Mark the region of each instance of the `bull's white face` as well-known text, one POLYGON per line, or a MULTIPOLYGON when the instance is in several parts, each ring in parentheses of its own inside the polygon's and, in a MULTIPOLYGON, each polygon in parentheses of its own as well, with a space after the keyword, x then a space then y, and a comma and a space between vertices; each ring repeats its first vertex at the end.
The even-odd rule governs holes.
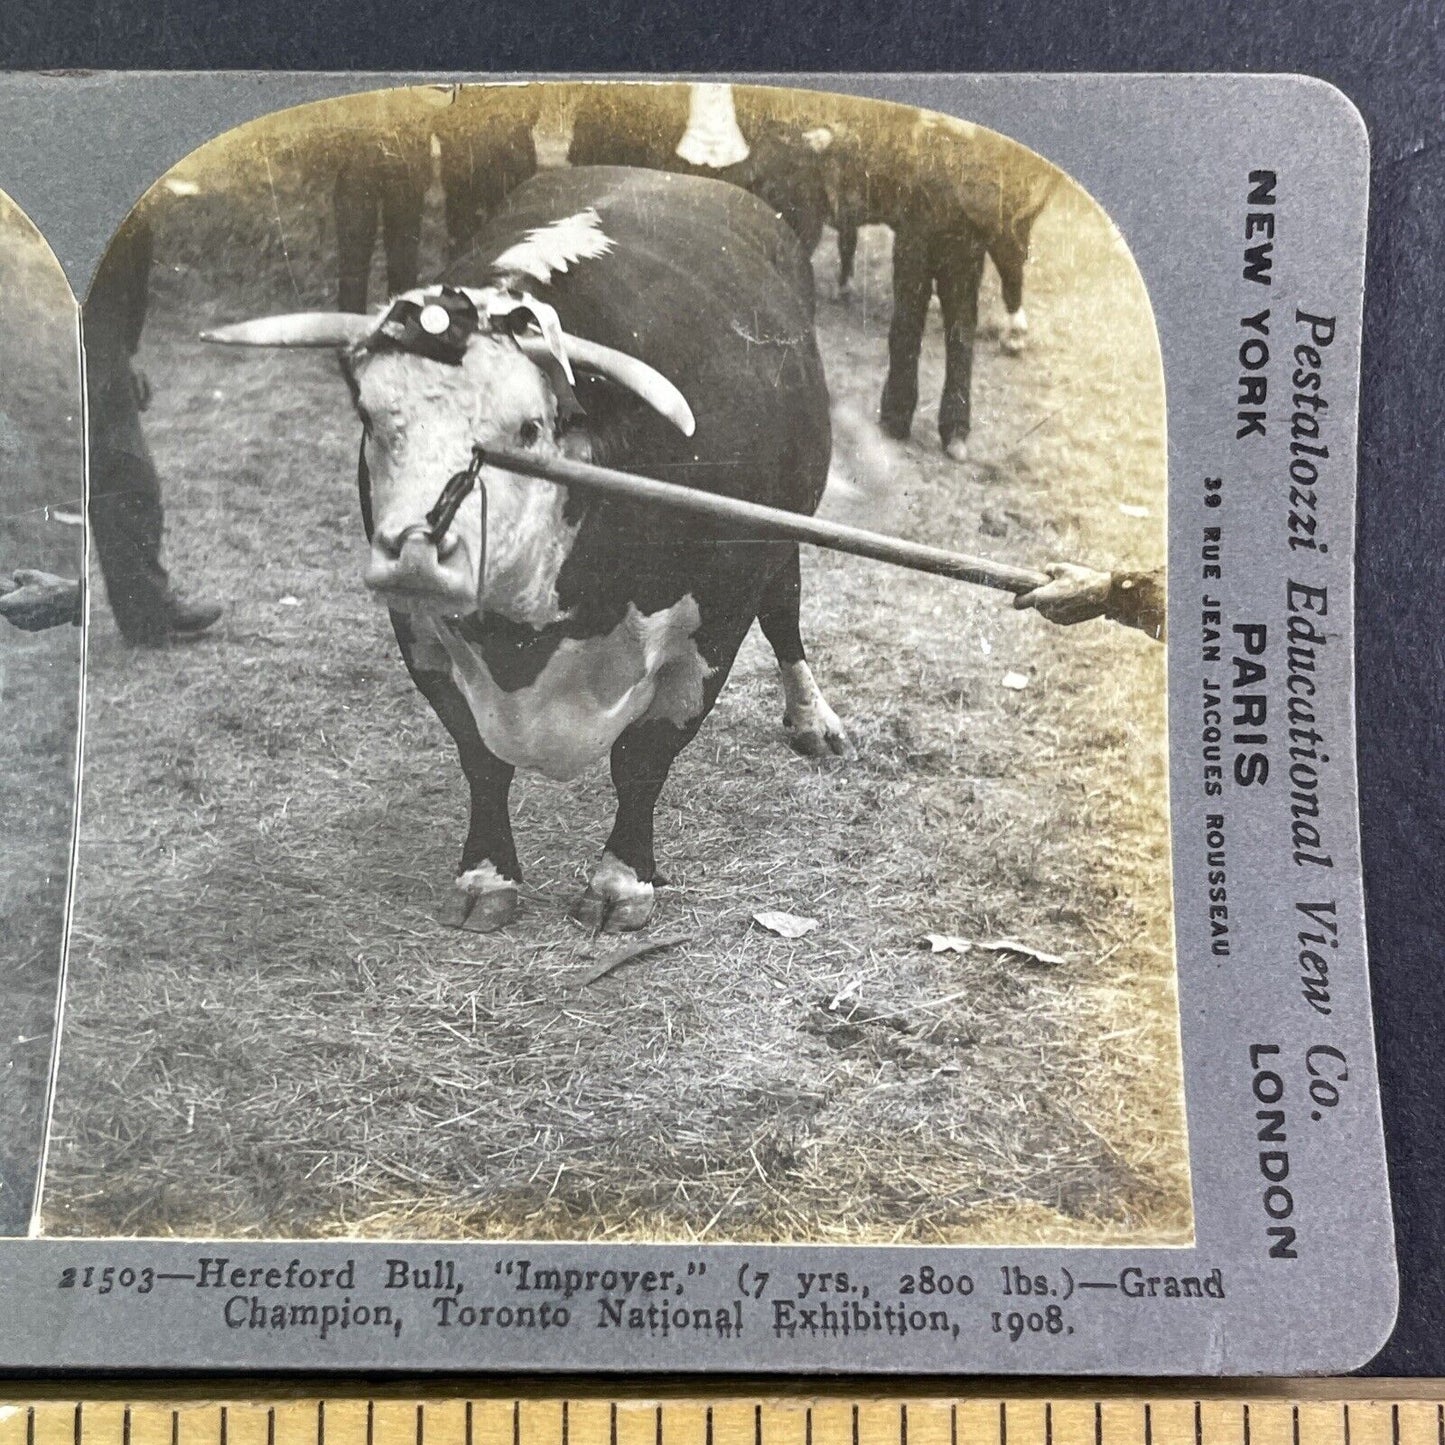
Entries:
POLYGON ((364 453, 370 476, 374 531, 365 584, 394 608, 453 616, 483 609, 540 627, 561 618, 555 581, 577 530, 563 518, 566 490, 555 484, 486 467, 443 538, 433 543, 425 520, 450 476, 468 467, 475 443, 557 454, 557 398, 543 370, 521 353, 512 338, 483 332, 473 335, 460 365, 451 365, 399 350, 364 351, 351 360, 357 406, 365 427, 364 453), (483 529, 482 487, 486 494, 486 523, 483 529))
POLYGON ((688 401, 670 380, 637 357, 564 331, 554 307, 526 293, 525 277, 545 284, 554 273, 609 253, 613 246, 591 208, 529 233, 493 262, 509 281, 474 292, 441 287, 410 291, 375 317, 329 312, 292 313, 229 324, 201 334, 208 340, 235 346, 340 347, 365 432, 364 457, 369 477, 374 540, 364 580, 390 607, 452 617, 484 610, 541 628, 564 618, 556 583, 581 523, 566 518, 567 492, 556 484, 487 467, 440 537, 427 521, 454 474, 470 469, 476 446, 529 450, 544 458, 560 454, 558 389, 569 399, 573 365, 629 391, 689 438, 697 423, 688 401))

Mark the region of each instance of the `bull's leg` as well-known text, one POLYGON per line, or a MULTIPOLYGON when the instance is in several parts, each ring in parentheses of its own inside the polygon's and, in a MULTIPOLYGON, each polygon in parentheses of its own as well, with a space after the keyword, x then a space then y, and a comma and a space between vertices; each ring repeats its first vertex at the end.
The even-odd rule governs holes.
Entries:
POLYGON ((767 587, 757 620, 776 657, 785 698, 784 729, 789 746, 806 757, 853 756, 853 749, 842 724, 821 693, 807 662, 800 632, 801 579, 798 544, 791 544, 789 558, 767 587))
POLYGON ((893 254, 893 311, 889 335, 889 368, 880 405, 880 424, 889 437, 908 439, 918 399, 918 369, 922 340, 932 289, 932 273, 928 263, 928 242, 919 225, 901 225, 896 229, 893 254))
MULTIPOLYGON (((601 857, 571 915, 578 921, 607 932, 640 930, 652 917, 657 873, 654 852, 654 809, 673 762, 696 733, 714 705, 756 611, 738 609, 735 591, 724 625, 709 633, 706 623, 693 638, 710 671, 702 681, 697 711, 675 721, 659 716, 645 717, 624 730, 611 750, 611 773, 619 804, 614 825, 601 857)), ((699 603, 707 613, 709 604, 699 596, 699 603)))
POLYGON ((611 772, 619 807, 601 859, 593 870, 586 890, 574 907, 571 915, 582 924, 608 932, 630 931, 642 928, 651 918, 655 904, 654 808, 673 761, 696 729, 656 720, 636 723, 624 731, 611 751, 611 772))
POLYGON ((945 378, 939 413, 939 433, 945 451, 953 461, 966 461, 971 409, 971 383, 979 297, 985 254, 981 241, 970 231, 951 235, 936 242, 937 278, 945 332, 945 378))
POLYGON ((410 675, 453 738, 470 788, 470 822, 455 881, 459 893, 441 919, 444 924, 487 934, 508 924, 518 912, 521 873, 510 823, 508 797, 514 769, 490 752, 482 741, 469 706, 448 672, 426 665, 432 660, 423 655, 406 615, 392 611, 392 622, 410 675))

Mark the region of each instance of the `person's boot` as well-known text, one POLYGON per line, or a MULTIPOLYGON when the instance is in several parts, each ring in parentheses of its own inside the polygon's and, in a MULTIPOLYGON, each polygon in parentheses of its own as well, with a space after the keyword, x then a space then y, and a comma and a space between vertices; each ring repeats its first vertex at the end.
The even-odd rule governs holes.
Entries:
POLYGON ((198 635, 214 625, 224 613, 221 604, 203 600, 184 600, 173 595, 168 602, 166 613, 166 625, 170 635, 187 637, 198 635))

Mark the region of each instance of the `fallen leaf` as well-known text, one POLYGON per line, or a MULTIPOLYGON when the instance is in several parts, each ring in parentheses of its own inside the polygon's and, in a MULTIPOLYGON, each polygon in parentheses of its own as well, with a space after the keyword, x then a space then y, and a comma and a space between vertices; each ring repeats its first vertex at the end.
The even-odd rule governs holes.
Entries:
POLYGON ((985 941, 972 940, 956 935, 926 934, 923 939, 934 953, 950 952, 963 954, 975 949, 999 953, 1011 953, 1041 964, 1052 965, 1062 965, 1068 961, 1065 957, 1049 953, 1014 939, 1004 938, 985 941))
POLYGON ((1063 956, 1048 953, 1016 940, 1004 938, 978 943, 979 948, 994 952, 1013 953, 1038 963, 1050 965, 1062 965, 1068 961, 1063 956))
POLYGON ((929 944, 933 953, 953 953, 964 954, 970 952, 974 945, 972 941, 956 935, 926 934, 923 940, 929 944))
POLYGON ((1001 677, 1001 685, 1012 690, 1023 690, 1029 686, 1030 680, 1027 675, 1011 671, 1001 677))
POLYGON ((797 939, 816 929, 819 925, 818 920, 789 914, 784 912, 759 912, 752 916, 754 922, 765 930, 787 939, 797 939))

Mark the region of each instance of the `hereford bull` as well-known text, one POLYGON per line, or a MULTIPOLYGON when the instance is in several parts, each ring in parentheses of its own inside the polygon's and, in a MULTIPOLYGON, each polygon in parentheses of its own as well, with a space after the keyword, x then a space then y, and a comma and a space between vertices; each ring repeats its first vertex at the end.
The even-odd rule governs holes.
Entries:
POLYGON ((485 933, 515 917, 521 873, 508 816, 508 790, 518 766, 565 780, 608 753, 618 803, 615 824, 574 915, 608 931, 643 927, 654 910, 653 810, 672 763, 710 712, 754 618, 779 654, 790 726, 818 751, 839 749, 842 729, 813 682, 799 635, 798 546, 738 539, 670 514, 571 494, 566 488, 479 464, 474 447, 500 445, 598 461, 691 486, 811 514, 823 493, 831 449, 828 393, 814 335, 806 255, 765 204, 728 184, 663 172, 599 168, 546 172, 518 188, 478 241, 474 274, 400 296, 371 318, 325 313, 259 319, 220 329, 210 339, 249 345, 339 346, 363 432, 360 498, 371 551, 364 582, 388 607, 408 671, 455 741, 471 791, 471 822, 458 869, 456 923, 485 933), (449 520, 439 523, 439 494, 468 468, 478 483, 449 520))

